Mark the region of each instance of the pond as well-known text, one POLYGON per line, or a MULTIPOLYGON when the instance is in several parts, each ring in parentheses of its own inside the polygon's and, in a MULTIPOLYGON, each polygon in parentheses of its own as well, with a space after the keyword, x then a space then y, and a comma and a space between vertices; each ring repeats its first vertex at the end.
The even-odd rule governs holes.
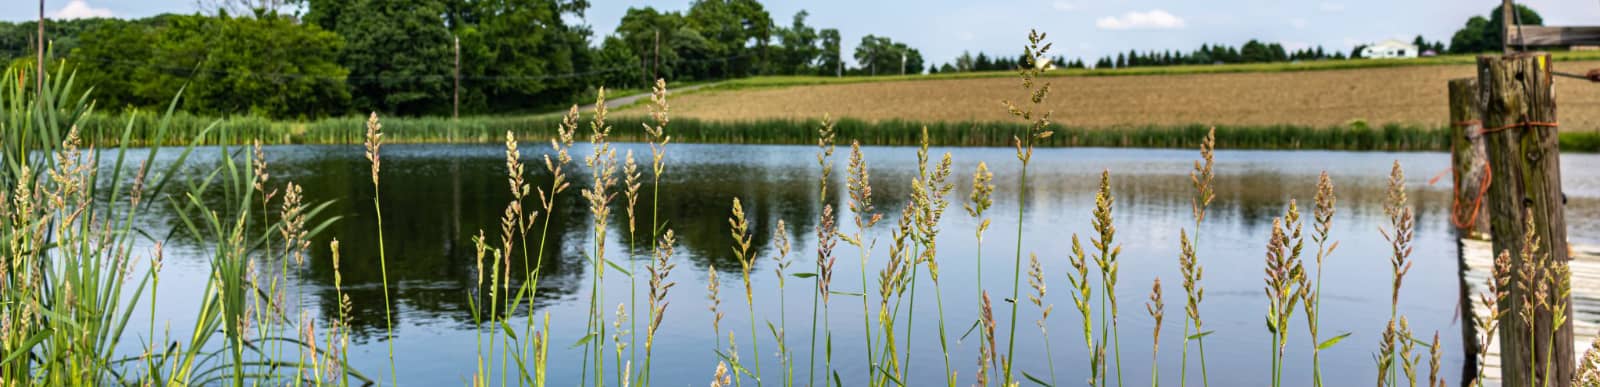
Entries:
MULTIPOLYGON (((964 385, 973 383, 979 351, 977 334, 965 336, 979 312, 977 221, 962 210, 976 163, 986 161, 995 174, 995 202, 982 250, 982 283, 994 299, 1002 353, 1007 329, 1020 204, 1028 210, 1021 220, 1021 255, 1038 254, 1049 290, 1044 302, 1056 308, 1047 322, 1050 357, 1036 322, 1040 311, 1024 298, 1017 313, 1017 370, 1048 379, 1051 356, 1060 384, 1073 385, 1089 377, 1080 321, 1068 292, 1070 238, 1076 233, 1087 247, 1092 231, 1090 216, 1101 170, 1110 171, 1118 243, 1122 244, 1119 284, 1122 379, 1130 385, 1149 384, 1152 322, 1143 306, 1155 277, 1164 283, 1167 307, 1158 360, 1163 381, 1179 378, 1183 293, 1178 261, 1180 229, 1192 229, 1189 171, 1198 151, 1134 149, 1038 149, 1030 168, 1025 200, 1018 202, 1018 163, 1011 148, 934 148, 953 155, 955 189, 938 238, 942 299, 953 367, 964 385)), ((1207 296, 1200 312, 1208 329, 1207 364, 1212 385, 1261 385, 1266 379, 1271 339, 1262 323, 1267 306, 1261 274, 1272 221, 1296 198, 1308 220, 1318 174, 1326 169, 1336 184, 1338 207, 1332 234, 1341 246, 1323 267, 1322 337, 1350 332, 1352 336, 1321 354, 1323 371, 1332 380, 1369 381, 1376 376, 1372 358, 1389 313, 1390 247, 1378 231, 1388 223, 1382 207, 1390 164, 1397 160, 1406 168, 1410 199, 1416 210, 1415 266, 1406 277, 1399 308, 1420 338, 1438 332, 1446 349, 1444 375, 1459 381, 1463 360, 1458 298, 1457 245, 1448 222, 1449 177, 1430 185, 1430 178, 1448 167, 1448 154, 1222 150, 1216 154, 1217 197, 1204 224, 1198 250, 1207 296)), ((747 366, 752 363, 750 319, 728 229, 731 200, 740 198, 749 216, 757 258, 751 279, 766 381, 780 380, 777 345, 766 325, 786 326, 798 384, 805 384, 813 317, 811 280, 790 277, 781 287, 775 273, 774 227, 783 220, 794 245, 789 273, 814 271, 820 201, 815 147, 672 144, 660 193, 660 217, 678 237, 668 310, 654 347, 655 382, 665 385, 707 384, 731 330, 747 366), (705 286, 712 266, 719 272, 724 317, 715 333, 705 286)), ((384 146, 381 192, 394 324, 397 377, 410 385, 457 385, 471 379, 478 336, 469 301, 478 278, 472 238, 480 230, 498 245, 499 219, 509 199, 502 147, 493 145, 396 145, 384 146)), ((388 362, 372 188, 361 146, 269 146, 272 185, 297 182, 310 202, 333 201, 325 215, 340 219, 313 240, 304 265, 290 265, 288 297, 325 327, 338 306, 328 242, 336 237, 342 244, 342 278, 353 303, 353 366, 371 376, 388 376, 388 362)), ((593 266, 585 257, 594 243, 587 206, 577 194, 588 182, 580 157, 591 151, 582 143, 574 149, 573 188, 558 198, 533 314, 550 318, 550 381, 575 385, 585 371, 583 345, 593 266)), ((141 227, 157 238, 168 238, 155 329, 186 332, 209 272, 209 247, 169 232, 180 223, 171 211, 152 211, 141 220, 141 227)), ((866 147, 876 203, 885 220, 865 232, 878 243, 866 262, 869 300, 877 309, 876 283, 899 212, 907 203, 916 169, 915 147, 866 147)), ((631 248, 626 215, 619 195, 607 239, 608 258, 639 275, 634 285, 622 270, 605 270, 602 307, 609 321, 619 303, 636 300, 629 316, 642 317, 647 286, 649 198, 640 199, 640 239, 631 248)), ((914 323, 909 337, 901 326, 902 353, 910 353, 910 385, 934 385, 943 381, 934 290, 922 269, 916 307, 900 320, 914 323)), ((1595 155, 1570 154, 1563 159, 1573 243, 1600 243, 1600 176, 1595 155)), ((860 297, 835 294, 828 317, 834 340, 833 365, 846 385, 861 385, 868 374, 860 297)), ((1301 313, 1295 314, 1283 380, 1292 386, 1310 382, 1310 344, 1301 313)), ((862 292, 860 250, 839 243, 833 290, 862 292)), ((530 185, 549 185, 541 160, 547 146, 533 142, 522 146, 530 185)), ((839 148, 826 199, 843 208, 847 146, 839 148)), ((197 149, 184 173, 191 179, 218 163, 218 148, 197 149)), ((632 151, 648 166, 648 145, 616 144, 619 154, 632 151)), ((840 232, 855 233, 851 212, 840 212, 840 232)), ((136 317, 128 329, 143 336, 151 324, 136 317)), ((529 312, 522 309, 509 323, 521 327, 529 312)), ((1191 347, 1190 381, 1200 377, 1191 347)), ((520 282, 523 270, 518 261, 510 271, 520 282)), ((644 322, 633 325, 643 346, 644 322)))

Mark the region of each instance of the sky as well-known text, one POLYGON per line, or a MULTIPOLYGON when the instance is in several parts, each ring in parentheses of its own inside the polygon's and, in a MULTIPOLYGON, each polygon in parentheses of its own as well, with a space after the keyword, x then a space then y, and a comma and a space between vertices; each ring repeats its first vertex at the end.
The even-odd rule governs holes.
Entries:
MULTIPOLYGON (((965 51, 1012 55, 1020 53, 1030 27, 1048 33, 1058 55, 1089 60, 1131 50, 1190 50, 1204 43, 1223 43, 1236 46, 1251 38, 1280 43, 1290 50, 1318 46, 1347 52, 1354 45, 1390 39, 1410 40, 1420 34, 1430 41, 1444 41, 1471 16, 1485 14, 1500 2, 1485 0, 955 0, 763 0, 776 25, 789 25, 794 14, 803 9, 810 13, 807 24, 816 28, 837 28, 842 32, 846 61, 863 35, 888 36, 920 50, 930 63, 948 63, 965 51)), ((138 18, 166 12, 191 13, 197 10, 194 0, 45 0, 46 15, 51 18, 104 17, 138 18)), ((691 0, 594 0, 582 22, 591 26, 598 39, 612 32, 627 8, 651 6, 661 10, 685 10, 691 0)), ((1541 13, 1547 25, 1600 25, 1600 0, 1527 0, 1523 2, 1541 13)), ((0 1, 0 20, 16 21, 37 19, 38 3, 28 0, 0 1)))

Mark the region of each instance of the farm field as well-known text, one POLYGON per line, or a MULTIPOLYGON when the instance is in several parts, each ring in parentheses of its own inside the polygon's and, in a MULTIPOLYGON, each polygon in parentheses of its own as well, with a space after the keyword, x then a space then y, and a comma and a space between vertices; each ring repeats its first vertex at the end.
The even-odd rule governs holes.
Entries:
MULTIPOLYGON (((1054 90, 1046 105, 1054 111, 1053 120, 1063 126, 1091 128, 1193 125, 1263 126, 1280 125, 1330 127, 1360 119, 1374 126, 1393 124, 1439 127, 1447 116, 1445 85, 1449 79, 1473 76, 1475 68, 1470 64, 1303 71, 1277 71, 1195 74, 1107 76, 1072 76, 1048 78, 1054 90)), ((970 78, 762 87, 732 87, 677 95, 673 102, 681 117, 706 120, 741 121, 768 119, 816 119, 824 114, 870 121, 903 120, 962 122, 995 122, 1010 119, 998 101, 1015 97, 1019 86, 1015 78, 970 78)), ((1592 131, 1600 128, 1600 86, 1567 77, 1555 80, 1561 122, 1566 131, 1592 131)), ((1575 74, 1600 66, 1600 61, 1555 62, 1557 70, 1575 74)), ((628 109, 626 114, 644 114, 643 108, 628 109)))

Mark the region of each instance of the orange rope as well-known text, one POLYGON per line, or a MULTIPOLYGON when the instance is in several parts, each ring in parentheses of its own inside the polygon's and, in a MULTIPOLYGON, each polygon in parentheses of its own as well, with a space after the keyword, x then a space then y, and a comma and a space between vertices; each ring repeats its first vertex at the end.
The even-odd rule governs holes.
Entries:
MULTIPOLYGON (((1451 221, 1459 229, 1465 230, 1473 227, 1480 213, 1483 201, 1492 182, 1492 170, 1487 160, 1482 160, 1484 171, 1479 189, 1472 202, 1469 212, 1463 216, 1462 209, 1460 171, 1453 173, 1454 194, 1452 200, 1452 208, 1451 221)), ((1480 128, 1476 133, 1480 135, 1505 131, 1512 129, 1535 127, 1544 127, 1555 128, 1559 126, 1557 122, 1523 121, 1518 123, 1492 128, 1480 128)), ((1469 128, 1474 125, 1481 125, 1482 121, 1476 120, 1452 122, 1452 125, 1465 127, 1469 128)), ((1452 165, 1457 164, 1456 155, 1452 151, 1452 165)), ((1462 141, 1458 138, 1453 141, 1462 141)))

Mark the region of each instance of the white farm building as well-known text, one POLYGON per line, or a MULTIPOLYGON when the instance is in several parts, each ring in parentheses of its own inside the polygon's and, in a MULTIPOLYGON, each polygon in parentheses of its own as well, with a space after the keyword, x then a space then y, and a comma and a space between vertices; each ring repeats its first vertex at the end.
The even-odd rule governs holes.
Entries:
POLYGON ((1363 58, 1383 59, 1390 58, 1414 58, 1419 56, 1420 52, 1418 46, 1413 44, 1391 39, 1362 48, 1361 54, 1363 58))

